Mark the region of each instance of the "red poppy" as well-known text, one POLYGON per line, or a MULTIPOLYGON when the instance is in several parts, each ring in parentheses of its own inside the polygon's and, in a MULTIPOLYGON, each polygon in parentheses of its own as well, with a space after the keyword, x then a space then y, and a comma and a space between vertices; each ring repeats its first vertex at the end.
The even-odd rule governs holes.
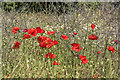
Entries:
POLYGON ((41 42, 39 46, 42 47, 44 47, 45 48, 47 44, 46 45, 46 41, 42 41, 44 42, 41 42))
POLYGON ((86 56, 80 55, 80 59, 82 60, 82 64, 85 64, 90 60, 86 59, 86 56))
POLYGON ((39 27, 36 28, 38 34, 39 33, 45 33, 45 30, 44 30, 39 27))
POLYGON ((81 60, 87 59, 86 58, 86 56, 80 55, 79 56, 81 60))
POLYGON ((49 38, 46 38, 46 39, 48 42, 52 42, 53 40, 49 38))
POLYGON ((40 42, 41 44, 41 42, 46 40, 47 38, 48 37, 41 36, 37 38, 39 44, 40 42))
POLYGON ((114 47, 110 46, 108 48, 109 51, 112 51, 112 53, 115 53, 115 51, 114 47))
POLYGON ((55 33, 56 31, 51 32, 53 31, 48 31, 47 34, 50 35, 55 33))
POLYGON ((89 35, 88 38, 90 40, 97 40, 98 38, 96 35, 92 34, 93 35, 89 35))
POLYGON ((56 64, 56 61, 53 61, 53 65, 59 65, 61 63, 57 62, 56 64))
POLYGON ((47 44, 46 47, 47 48, 49 49, 50 48, 55 44, 47 44))
POLYGON ((91 25, 92 30, 96 27, 94 26, 96 25, 92 24, 91 25))
POLYGON ((24 36, 23 40, 24 39, 27 39, 32 37, 28 34, 29 35, 23 34, 24 36))
POLYGON ((77 52, 78 52, 83 48, 78 46, 80 45, 76 43, 74 43, 70 45, 74 46, 72 48, 73 52, 75 50, 77 52))
POLYGON ((33 37, 37 36, 37 32, 35 28, 31 28, 28 30, 28 34, 31 34, 33 37))
POLYGON ((56 57, 54 53, 53 54, 49 54, 49 58, 55 58, 56 57))
POLYGON ((97 54, 100 54, 101 52, 102 51, 98 51, 97 54))
POLYGON ((68 36, 66 35, 61 35, 64 40, 67 40, 68 38, 68 36))
POLYGON ((75 33, 74 31, 74 35, 77 35, 76 31, 75 33))
POLYGON ((12 30, 12 31, 14 34, 18 32, 16 30, 12 30))
POLYGON ((18 49, 19 47, 19 45, 21 45, 19 42, 15 41, 15 46, 14 44, 12 48, 14 49, 18 49))
POLYGON ((18 43, 20 42, 15 41, 15 45, 17 45, 17 46, 22 44, 18 43))
POLYGON ((45 54, 45 57, 48 58, 48 54, 45 54))
POLYGON ((74 47, 79 47, 79 44, 75 43, 70 44, 74 47))
POLYGON ((27 29, 23 29, 24 34, 25 32, 29 32, 28 31, 27 29))
POLYGON ((82 64, 86 64, 89 60, 88 59, 84 59, 83 61, 82 59, 82 64))
POLYGON ((75 50, 77 52, 78 52, 83 48, 81 47, 77 47, 79 48, 73 47, 72 48, 73 52, 75 50))
POLYGON ((59 65, 61 63, 57 62, 56 65, 59 65))
POLYGON ((55 63, 57 62, 53 61, 53 65, 57 64, 55 63))
POLYGON ((53 42, 54 41, 49 38, 42 36, 41 36, 37 38, 38 42, 39 44, 40 42, 40 47, 48 48, 48 49, 52 47, 54 45, 58 44, 58 42, 56 40, 53 42))
POLYGON ((58 41, 56 39, 54 42, 54 45, 58 44, 58 41))
POLYGON ((19 29, 19 27, 15 26, 17 27, 13 27, 13 30, 18 31, 19 29))

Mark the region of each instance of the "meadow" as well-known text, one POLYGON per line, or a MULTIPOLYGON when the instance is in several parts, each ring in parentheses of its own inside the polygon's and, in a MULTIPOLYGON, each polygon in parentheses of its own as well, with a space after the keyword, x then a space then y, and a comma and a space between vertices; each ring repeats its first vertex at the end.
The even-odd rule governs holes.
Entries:
POLYGON ((2 70, 3 78, 73 78, 117 78, 119 77, 118 72, 120 72, 119 69, 118 60, 119 62, 119 56, 118 51, 119 41, 115 43, 115 40, 118 40, 118 11, 116 8, 111 14, 111 7, 107 7, 107 4, 104 8, 94 10, 91 8, 86 8, 80 9, 76 11, 72 11, 66 14, 64 13, 60 15, 56 15, 55 13, 47 13, 47 14, 43 12, 35 13, 29 13, 8 12, 8 13, 3 11, 1 16, 2 20, 2 53, 2 70), (57 40, 58 44, 55 45, 50 48, 46 48, 40 47, 37 38, 40 36, 45 36, 53 40, 53 41, 57 40), (25 39, 23 39, 23 34, 28 34, 22 31, 25 29, 35 28, 39 27, 45 30, 45 33, 37 33, 36 37, 31 36, 31 38, 25 39), (70 45, 74 43, 77 43, 82 48, 81 50, 77 52, 73 50, 72 49, 72 45, 70 45), (87 63, 84 64, 83 65, 79 55, 84 55, 88 61, 87 63), (98 39, 96 40, 92 40, 88 39, 89 34, 90 35, 93 34, 97 35, 98 39), (15 41, 17 41, 22 45, 19 45, 19 49, 12 49, 15 43, 15 41), (46 58, 45 55, 49 53, 55 54, 55 58, 46 58), (18 26, 20 30, 15 33, 15 35, 12 31, 14 27, 18 26), (112 53, 114 52, 108 50, 109 45, 110 46, 114 47, 116 53, 112 53), (69 39, 65 40, 61 37, 61 36, 62 35, 67 35, 69 39), (54 34, 48 35, 47 32, 50 31, 56 31, 54 34), (59 62, 59 65, 53 65, 53 61, 59 62), (91 27, 91 23, 95 25, 95 27, 92 31, 91 27), (74 32, 78 33, 75 36, 74 32), (98 51, 102 51, 99 54, 98 51))

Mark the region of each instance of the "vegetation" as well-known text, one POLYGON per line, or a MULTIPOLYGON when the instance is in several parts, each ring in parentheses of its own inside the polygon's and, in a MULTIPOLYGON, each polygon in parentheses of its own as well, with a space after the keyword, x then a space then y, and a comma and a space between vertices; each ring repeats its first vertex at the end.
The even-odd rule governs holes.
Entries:
POLYGON ((39 3, 3 3, 1 4, 5 7, 2 7, 2 42, 2 68, 3 78, 72 78, 70 77, 77 78, 96 78, 94 77, 103 78, 119 78, 119 64, 118 64, 120 55, 118 49, 119 44, 118 35, 118 9, 120 8, 116 8, 109 3, 72 3, 72 2, 68 4, 66 3, 43 3, 39 2, 39 3), (40 47, 38 42, 37 39, 39 36, 45 36, 52 39, 53 41, 56 40, 58 41, 58 44, 50 48, 51 49, 40 47), (39 27, 47 32, 37 34, 37 36, 33 37, 32 35, 31 38, 27 39, 23 39, 23 34, 25 34, 22 29, 28 28, 26 29, 35 28, 39 27), (72 50, 72 43, 79 43, 81 48, 83 49, 78 52, 72 50), (84 55, 89 60, 86 64, 82 64, 81 58, 76 56, 79 55, 84 55), (55 59, 46 58, 44 54, 48 54, 49 53, 53 53, 57 56, 56 57, 55 59), (88 36, 92 34, 94 34, 98 36, 98 40, 90 40, 89 41, 88 36), (17 41, 21 43, 19 49, 12 49, 13 45, 14 45, 15 41, 17 41), (21 27, 20 28, 18 32, 19 33, 14 34, 12 31, 15 26, 21 27), (108 50, 109 46, 113 46, 115 49, 115 54, 108 50), (49 31, 54 31, 56 30, 55 34, 49 35, 46 33, 49 31), (68 40, 64 40, 61 36, 62 34, 68 36, 68 40), (52 65, 52 64, 54 60, 60 63, 60 65, 52 65), (47 8, 44 6, 42 6, 43 11, 41 11, 41 7, 36 5, 41 5, 43 4, 47 4, 47 8), (92 31, 91 27, 91 23, 95 25, 95 27, 92 31), (114 40, 118 40, 118 43, 115 43, 114 40), (76 31, 77 35, 72 34, 76 31), (101 51, 101 53, 97 54, 98 51, 101 51), (54 5, 54 9, 50 8, 54 5), (12 7, 7 7, 8 5, 12 7), (30 10, 35 10, 35 12, 30 10), (61 5, 64 4, 64 6, 61 5), (22 7, 20 8, 21 5, 22 7), (58 11, 61 10, 60 12, 58 11))

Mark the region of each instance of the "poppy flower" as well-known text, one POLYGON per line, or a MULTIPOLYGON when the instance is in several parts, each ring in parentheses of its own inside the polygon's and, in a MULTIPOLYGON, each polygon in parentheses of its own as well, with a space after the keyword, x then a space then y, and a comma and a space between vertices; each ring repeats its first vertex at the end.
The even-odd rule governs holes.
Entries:
POLYGON ((48 47, 48 49, 52 47, 54 44, 52 41, 50 44, 49 42, 46 46, 47 49, 48 47))
POLYGON ((23 29, 24 34, 25 32, 29 32, 28 31, 27 29, 23 29))
POLYGON ((68 40, 68 36, 66 35, 61 35, 64 40, 68 40))
POLYGON ((112 53, 115 53, 115 51, 114 47, 110 46, 108 48, 109 51, 112 51, 112 53))
POLYGON ((45 54, 45 57, 48 58, 48 54, 45 54))
POLYGON ((48 49, 57 44, 59 43, 55 40, 54 42, 52 39, 42 36, 41 36, 37 38, 38 42, 39 44, 40 42, 40 47, 48 48, 48 49))
POLYGON ((54 45, 58 44, 58 41, 56 39, 54 42, 54 45))
POLYGON ((82 64, 86 64, 89 60, 88 59, 84 59, 83 61, 82 59, 82 64))
POLYGON ((61 63, 54 61, 53 60, 53 65, 59 65, 61 63))
POLYGON ((54 53, 53 54, 49 54, 49 58, 55 58, 56 57, 54 53))
POLYGON ((15 26, 17 27, 13 27, 13 30, 18 31, 19 29, 19 27, 15 26))
POLYGON ((102 51, 98 51, 97 54, 100 54, 101 52, 102 51))
POLYGON ((51 32, 53 31, 48 31, 47 34, 50 35, 55 33, 56 31, 51 32))
POLYGON ((38 43, 42 43, 41 42, 46 40, 47 38, 48 37, 41 36, 37 38, 38 43))
POLYGON ((36 28, 38 34, 39 33, 45 33, 45 30, 44 30, 39 27, 36 28))
POLYGON ((18 32, 16 30, 12 30, 12 31, 14 34, 18 32))
POLYGON ((15 45, 19 46, 20 45, 21 45, 19 42, 15 41, 15 45))
POLYGON ((55 63, 57 62, 53 61, 53 65, 57 64, 55 63))
POLYGON ((77 52, 78 52, 83 48, 78 46, 80 45, 76 43, 74 43, 70 45, 74 46, 72 48, 73 52, 75 50, 77 52))
POLYGON ((81 47, 77 47, 79 48, 73 47, 72 48, 73 52, 75 50, 77 52, 78 52, 83 48, 81 47))
POLYGON ((31 34, 33 37, 37 36, 37 32, 35 28, 31 28, 28 30, 28 34, 31 34))
POLYGON ((19 42, 15 41, 15 45, 13 45, 12 49, 18 49, 19 47, 19 45, 21 45, 19 42))
POLYGON ((70 44, 74 47, 79 47, 79 44, 75 43, 70 44))
POLYGON ((24 39, 27 39, 32 37, 28 34, 29 35, 23 34, 24 36, 23 40, 24 39))
POLYGON ((96 25, 92 24, 91 25, 92 30, 96 27, 94 26, 96 25))
POLYGON ((74 35, 77 35, 76 31, 75 33, 74 31, 74 35))
POLYGON ((47 46, 46 41, 42 41, 44 42, 41 42, 39 46, 42 47, 46 48, 46 44, 47 46))
POLYGON ((86 58, 86 56, 80 55, 79 56, 81 60, 87 59, 86 58))
POLYGON ((79 56, 82 62, 82 64, 86 64, 89 60, 85 58, 87 57, 85 56, 81 55, 79 56))
POLYGON ((97 40, 98 38, 96 35, 92 34, 93 35, 89 35, 88 38, 90 40, 97 40))

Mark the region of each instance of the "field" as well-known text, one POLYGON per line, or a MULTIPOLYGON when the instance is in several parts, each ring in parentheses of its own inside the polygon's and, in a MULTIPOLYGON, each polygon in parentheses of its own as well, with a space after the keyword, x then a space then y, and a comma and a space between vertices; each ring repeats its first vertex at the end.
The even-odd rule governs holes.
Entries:
POLYGON ((108 13, 111 11, 111 8, 107 10, 105 8, 104 12, 102 9, 93 10, 92 8, 84 8, 84 10, 80 10, 71 12, 66 14, 64 13, 60 15, 53 14, 49 13, 47 14, 42 12, 36 13, 28 13, 30 14, 25 13, 11 12, 9 13, 3 12, 1 17, 2 19, 2 31, 1 29, 2 35, 2 70, 3 78, 72 78, 70 77, 77 78, 117 78, 120 76, 118 75, 119 69, 118 63, 119 57, 118 51, 119 41, 115 44, 114 40, 118 40, 118 11, 116 8, 112 13, 108 13), (58 43, 50 48, 46 48, 40 47, 38 42, 37 39, 40 36, 45 36, 52 39, 53 41, 57 39, 58 43), (36 37, 31 36, 31 38, 27 39, 23 39, 23 34, 25 34, 22 29, 38 28, 36 27, 40 27, 40 28, 45 30, 45 33, 38 33, 36 37), (82 48, 83 49, 78 52, 72 50, 72 43, 78 43, 82 48), (82 64, 81 58, 76 55, 84 55, 89 60, 86 64, 82 64), (15 41, 17 41, 21 43, 20 48, 18 49, 12 49, 13 45, 14 45, 15 41), (88 36, 92 34, 94 34, 98 36, 98 40, 90 40, 89 41, 88 36), (54 59, 48 58, 44 57, 46 56, 44 55, 49 53, 54 53, 56 57, 54 59), (20 27, 19 32, 15 34, 12 31, 13 27, 14 27, 16 26, 20 27), (110 46, 114 47, 115 51, 115 54, 108 50, 109 45, 110 46), (68 40, 64 40, 61 36, 62 34, 68 36, 68 40), (56 30, 55 34, 48 35, 47 32, 50 31, 54 31, 56 30), (60 65, 52 65, 52 64, 54 60, 60 63, 60 65), (92 31, 91 27, 91 23, 95 25, 95 27, 92 31), (77 35, 72 34, 76 31, 77 35), (101 51, 101 53, 97 54, 98 51, 101 51))

